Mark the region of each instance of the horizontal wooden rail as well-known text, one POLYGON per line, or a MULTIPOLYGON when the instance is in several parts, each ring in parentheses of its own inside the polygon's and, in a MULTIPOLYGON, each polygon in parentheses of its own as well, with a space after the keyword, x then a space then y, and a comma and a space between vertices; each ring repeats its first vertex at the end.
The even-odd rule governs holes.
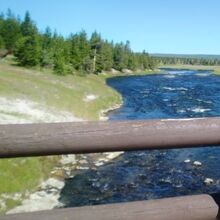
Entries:
POLYGON ((12 157, 33 156, 55 155, 62 154, 70 154, 117 151, 125 151, 151 149, 163 149, 188 147, 220 145, 220 117, 214 118, 186 119, 132 121, 110 122, 85 122, 63 123, 37 124, 15 125, 0 125, 0 158, 12 157))
POLYGON ((189 196, 157 200, 126 203, 105 205, 95 206, 90 206, 77 208, 59 209, 48 211, 44 211, 31 213, 12 215, 5 216, 0 218, 0 220, 68 220, 215 220, 218 213, 218 207, 212 197, 207 195, 201 195, 197 196, 189 196))

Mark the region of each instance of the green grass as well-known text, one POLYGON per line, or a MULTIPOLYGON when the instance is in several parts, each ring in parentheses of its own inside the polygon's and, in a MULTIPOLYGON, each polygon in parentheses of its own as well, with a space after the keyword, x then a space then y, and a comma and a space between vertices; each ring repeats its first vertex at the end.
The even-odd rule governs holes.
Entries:
MULTIPOLYGON (((100 111, 111 107, 122 102, 121 95, 106 85, 106 80, 109 76, 109 74, 99 76, 95 75, 89 75, 85 77, 79 76, 60 76, 52 74, 49 70, 33 70, 15 66, 11 60, 6 60, 4 61, 0 61, 0 96, 11 100, 16 99, 20 99, 29 100, 54 109, 58 111, 64 111, 69 112, 77 117, 88 120, 99 120, 100 111), (98 98, 89 102, 83 101, 87 94, 94 94, 98 98)), ((57 162, 58 157, 37 157, 33 158, 4 159, 0 160, 0 200, 2 199, 1 194, 6 194, 10 195, 17 192, 24 193, 26 190, 31 191, 35 189, 41 181, 48 176, 51 170, 57 162)), ((20 201, 15 200, 10 198, 11 199, 6 199, 6 209, 0 209, 0 213, 4 213, 7 210, 17 205, 20 201)), ((17 118, 21 117, 25 117, 25 114, 13 113, 17 118)), ((7 112, 2 113, 7 114, 7 112)))
POLYGON ((5 206, 3 207, 0 206, 0 215, 3 215, 7 210, 12 209, 12 208, 20 205, 21 204, 21 200, 10 198, 6 198, 5 201, 5 206))
POLYGON ((38 158, 21 158, 17 159, 1 159, 0 162, 0 200, 4 199, 6 207, 0 207, 0 213, 3 213, 12 208, 20 204, 21 201, 19 199, 13 198, 13 194, 17 192, 18 192, 24 195, 27 190, 31 190, 35 188, 43 178, 44 174, 42 173, 43 165, 42 160, 38 158), (10 198, 3 199, 3 194, 7 194, 10 198))
POLYGON ((85 77, 79 76, 58 76, 51 73, 47 73, 25 69, 23 68, 11 66, 6 63, 0 63, 0 96, 11 98, 27 99, 43 105, 51 107, 60 110, 67 111, 74 114, 77 117, 90 120, 98 120, 100 110, 121 102, 121 96, 115 91, 107 86, 105 82, 105 76, 89 75, 85 77), (87 94, 94 94, 98 98, 91 102, 85 102, 84 99, 87 94))
POLYGON ((0 184, 1 182, 0 194, 3 193, 11 193, 20 192, 33 188, 39 181, 43 176, 42 175, 42 168, 40 162, 42 161, 38 158, 25 158, 19 159, 21 158, 17 159, 1 159, 0 162, 1 171, 0 176, 0 184))
POLYGON ((34 191, 39 184, 41 180, 42 180, 48 177, 50 172, 54 166, 58 163, 59 157, 57 156, 51 156, 49 157, 41 157, 27 158, 5 159, 0 159, 0 200, 4 200, 6 204, 6 207, 0 207, 0 214, 4 213, 8 210, 20 204, 22 200, 13 197, 13 193, 19 193, 23 196, 28 192, 34 191), (4 195, 8 195, 5 200, 4 195))
POLYGON ((220 67, 214 69, 214 74, 216 75, 220 75, 220 67))

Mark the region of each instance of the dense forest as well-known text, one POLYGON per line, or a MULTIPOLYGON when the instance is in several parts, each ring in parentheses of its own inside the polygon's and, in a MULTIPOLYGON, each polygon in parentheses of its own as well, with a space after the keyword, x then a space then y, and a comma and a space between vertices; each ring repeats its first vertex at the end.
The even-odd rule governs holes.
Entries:
POLYGON ((47 27, 45 31, 40 31, 35 23, 32 19, 29 12, 26 12, 24 19, 20 19, 9 10, 6 14, 2 13, 0 16, 0 58, 4 57, 12 53, 19 65, 22 66, 49 68, 53 69, 55 73, 63 75, 64 74, 70 74, 79 73, 84 74, 95 73, 99 73, 103 71, 110 71, 113 69, 120 71, 125 71, 126 69, 134 71, 137 70, 147 70, 155 68, 155 60, 150 57, 144 50, 142 53, 134 53, 131 49, 129 40, 125 43, 116 43, 103 39, 100 34, 94 31, 89 38, 87 34, 84 30, 77 33, 72 33, 66 38, 47 27))
POLYGON ((190 56, 190 55, 187 57, 176 56, 174 55, 170 56, 166 55, 168 56, 153 56, 153 58, 158 65, 202 65, 211 66, 220 65, 220 59, 218 58, 213 57, 213 59, 210 55, 210 57, 190 56))

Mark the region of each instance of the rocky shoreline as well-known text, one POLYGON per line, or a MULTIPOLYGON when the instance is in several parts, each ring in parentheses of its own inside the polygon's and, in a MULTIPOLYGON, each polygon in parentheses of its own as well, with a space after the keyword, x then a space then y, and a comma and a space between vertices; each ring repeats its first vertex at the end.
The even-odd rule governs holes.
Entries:
POLYGON ((37 191, 25 195, 26 199, 22 200, 21 205, 18 206, 8 211, 6 214, 13 214, 17 213, 38 211, 47 210, 58 208, 62 207, 63 205, 59 200, 61 191, 65 184, 65 179, 72 178, 79 172, 83 170, 87 170, 91 169, 95 170, 99 167, 112 160, 113 160, 122 154, 124 152, 114 152, 110 153, 95 154, 81 155, 67 155, 61 156, 59 163, 51 172, 48 179, 42 182, 38 187, 37 191))
POLYGON ((118 104, 116 104, 113 106, 107 109, 103 110, 100 111, 99 118, 100 121, 105 121, 109 120, 109 117, 107 116, 109 112, 113 111, 120 108, 122 105, 122 103, 118 104))
MULTIPOLYGON (((36 191, 31 193, 26 192, 23 201, 22 199, 22 195, 19 194, 19 199, 21 200, 21 204, 10 210, 5 214, 12 214, 26 212, 40 211, 53 209, 62 207, 63 205, 59 200, 61 191, 65 184, 65 179, 72 178, 79 172, 83 170, 87 170, 91 169, 95 170, 99 167, 102 166, 120 156, 124 152, 107 152, 109 153, 93 154, 67 155, 62 155, 58 163, 50 173, 48 179, 44 181, 38 186, 36 191)), ((108 119, 107 113, 121 107, 121 105, 117 104, 112 107, 105 110, 100 111, 100 120, 103 121, 109 120, 108 119)))

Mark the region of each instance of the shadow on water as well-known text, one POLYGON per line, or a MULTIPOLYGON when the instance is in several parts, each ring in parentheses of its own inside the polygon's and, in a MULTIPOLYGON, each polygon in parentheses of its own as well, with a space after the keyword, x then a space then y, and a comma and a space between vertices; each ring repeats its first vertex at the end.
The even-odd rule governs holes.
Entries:
MULTIPOLYGON (((129 152, 125 153, 118 158, 100 167, 92 168, 88 170, 80 171, 74 178, 66 179, 64 188, 61 193, 60 201, 67 207, 101 204, 110 203, 151 199, 183 195, 206 193, 214 193, 220 191, 220 173, 218 168, 220 163, 220 149, 216 147, 210 148, 184 149, 179 150, 149 151, 129 152), (204 180, 211 177, 215 182, 210 185, 205 185, 204 180), (194 166, 193 161, 200 161, 203 166, 194 166), (185 159, 190 159, 189 163, 184 162, 185 159)), ((205 117, 220 115, 220 78, 213 75, 208 71, 166 70, 167 74, 162 75, 129 77, 119 77, 108 80, 108 84, 121 93, 124 99, 124 103, 121 108, 110 113, 110 120, 119 120, 163 118, 174 118, 205 117)))

